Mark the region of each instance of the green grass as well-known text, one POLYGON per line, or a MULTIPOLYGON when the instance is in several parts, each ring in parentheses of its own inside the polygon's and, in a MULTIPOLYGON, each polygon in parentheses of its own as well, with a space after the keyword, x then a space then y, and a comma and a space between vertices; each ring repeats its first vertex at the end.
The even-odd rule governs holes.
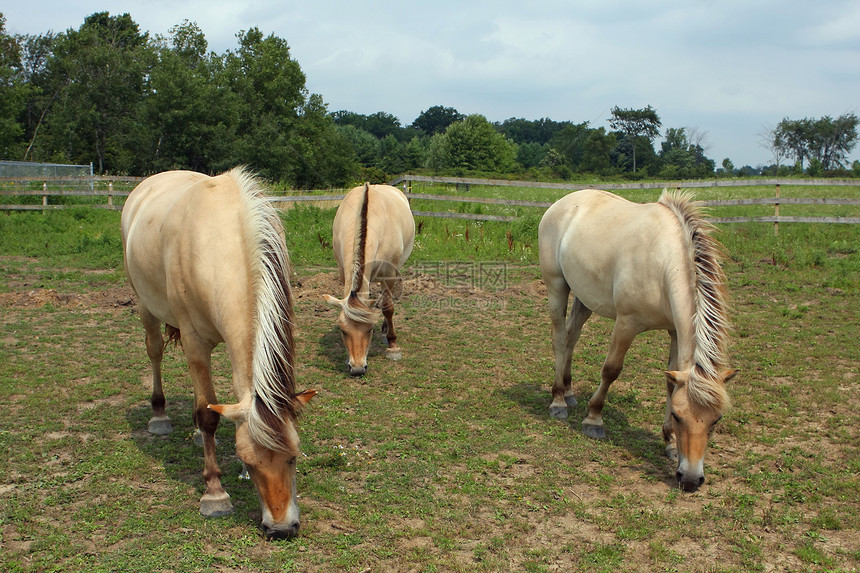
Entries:
MULTIPOLYGON (((609 441, 592 442, 578 431, 586 400, 595 389, 612 324, 604 319, 587 322, 573 364, 579 405, 565 424, 547 416, 553 365, 545 297, 541 295, 533 221, 515 225, 426 219, 406 275, 409 281, 394 315, 405 359, 397 363, 384 360, 377 331, 366 378, 348 378, 334 312, 319 296, 334 279, 329 233, 333 211, 305 207, 284 213, 296 282, 297 354, 300 387, 321 391, 302 416, 298 486, 303 532, 294 540, 269 542, 259 534, 260 507, 251 483, 240 479, 230 422, 219 427, 218 456, 236 511, 223 519, 202 519, 196 505, 203 490, 201 452, 192 441, 190 382, 181 350, 167 351, 163 370, 174 433, 162 438, 147 434, 149 383, 143 336, 121 270, 117 213, 92 210, 0 215, 0 448, 0 569, 7 571, 555 571, 852 571, 860 567, 860 392, 857 311, 860 303, 858 229, 848 225, 782 225, 777 238, 768 224, 724 225, 720 236, 730 255, 725 265, 733 302, 732 365, 742 370, 731 389, 733 406, 716 430, 706 457, 707 483, 695 494, 681 493, 673 484, 674 469, 662 453, 663 380, 668 336, 651 332, 637 338, 604 409, 609 441)), ((225 349, 218 347, 212 362, 220 397, 230 398, 230 368, 225 349)))

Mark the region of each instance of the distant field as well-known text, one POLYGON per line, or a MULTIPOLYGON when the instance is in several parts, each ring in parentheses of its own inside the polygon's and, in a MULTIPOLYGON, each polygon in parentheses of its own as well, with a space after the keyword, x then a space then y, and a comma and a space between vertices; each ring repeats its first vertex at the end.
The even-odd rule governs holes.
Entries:
MULTIPOLYGON (((395 318, 405 359, 397 363, 384 360, 378 331, 365 379, 349 379, 334 310, 322 302, 322 294, 340 294, 330 247, 333 210, 303 206, 283 212, 294 269, 300 387, 320 390, 301 419, 302 458, 298 466, 302 532, 296 540, 266 542, 259 533, 260 508, 252 485, 240 479, 230 422, 219 428, 219 456, 236 512, 215 521, 198 516, 203 453, 191 441, 191 387, 181 351, 169 351, 165 361, 166 394, 175 432, 166 438, 147 435, 149 370, 133 297, 121 271, 118 213, 82 208, 61 212, 0 214, 0 403, 4 410, 0 429, 0 570, 7 571, 613 571, 853 571, 860 568, 860 326, 860 228, 852 225, 782 224, 777 238, 770 224, 723 225, 720 237, 730 254, 725 266, 733 302, 732 364, 742 371, 730 387, 734 405, 717 428, 706 457, 707 483, 695 494, 679 492, 661 443, 667 335, 650 332, 636 340, 604 411, 609 442, 590 441, 578 431, 585 403, 596 386, 612 323, 598 318, 587 323, 574 360, 574 383, 580 403, 566 423, 548 418, 553 365, 545 293, 537 266, 537 209, 511 225, 424 218, 395 318)), ((221 399, 229 399, 229 363, 222 347, 214 358, 221 399)))

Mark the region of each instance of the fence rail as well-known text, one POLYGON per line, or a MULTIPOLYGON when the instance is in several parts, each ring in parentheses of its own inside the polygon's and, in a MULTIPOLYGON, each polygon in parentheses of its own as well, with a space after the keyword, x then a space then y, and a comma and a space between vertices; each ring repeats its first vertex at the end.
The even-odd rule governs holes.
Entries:
POLYGON ((401 183, 421 182, 462 185, 509 186, 513 187, 570 190, 577 190, 589 187, 598 187, 605 190, 643 189, 731 187, 766 186, 860 186, 860 179, 830 179, 820 178, 798 179, 771 178, 763 179, 725 179, 703 180, 685 180, 661 182, 603 183, 589 184, 585 183, 561 183, 471 178, 406 175, 400 175, 389 183, 395 186, 401 183))
MULTIPOLYGON (((820 217, 779 215, 780 205, 829 205, 833 206, 860 205, 860 199, 848 198, 780 197, 780 187, 785 186, 843 186, 860 187, 860 179, 786 179, 724 180, 581 184, 536 182, 490 179, 404 175, 392 180, 391 185, 403 185, 410 200, 420 200, 537 208, 546 209, 552 202, 416 193, 411 192, 413 182, 451 184, 468 189, 473 185, 568 190, 572 191, 588 187, 597 187, 607 190, 621 190, 681 188, 747 187, 772 186, 777 194, 773 197, 701 201, 704 205, 718 207, 768 205, 774 208, 774 215, 757 217, 748 216, 716 217, 709 219, 716 223, 743 223, 752 222, 773 223, 776 234, 780 223, 804 223, 859 224, 860 217, 820 217)), ((94 176, 90 177, 44 177, 40 178, 0 177, 0 196, 42 196, 42 205, 0 205, 0 210, 45 210, 66 209, 69 205, 49 203, 49 196, 95 196, 106 197, 106 203, 88 205, 88 207, 121 210, 121 205, 114 204, 114 198, 126 198, 131 191, 124 189, 114 189, 114 182, 126 187, 143 179, 135 177, 94 176), (35 181, 43 184, 41 189, 20 189, 21 184, 31 184, 35 181), (107 183, 107 188, 97 189, 95 183, 107 183), (55 187, 49 184, 66 184, 55 187), (87 187, 71 187, 83 184, 87 187)), ((516 216, 462 213, 447 211, 438 212, 413 210, 415 216, 506 222, 518 220, 516 216)), ((319 202, 342 200, 346 193, 332 194, 325 195, 308 194, 268 197, 272 203, 319 202)))
MULTIPOLYGON (((404 184, 408 197, 419 199, 548 208, 553 202, 518 201, 499 199, 411 193, 412 182, 443 184, 454 184, 459 188, 464 185, 468 189, 472 185, 568 190, 573 191, 588 187, 610 190, 635 190, 639 189, 741 187, 772 186, 775 190, 775 197, 701 201, 706 206, 735 206, 768 205, 774 208, 774 216, 753 217, 747 216, 708 218, 713 223, 737 223, 762 222, 774 224, 774 233, 778 235, 779 223, 805 223, 860 224, 860 217, 817 217, 780 215, 780 205, 860 205, 860 199, 846 198, 796 198, 780 197, 781 186, 841 186, 860 187, 860 179, 782 179, 778 178, 746 180, 727 179, 657 182, 579 184, 535 182, 469 178, 403 175, 391 181, 392 185, 404 184)), ((457 218, 469 218, 479 220, 495 220, 510 221, 518 218, 486 215, 457 214, 457 218)), ((450 216, 450 214, 421 212, 423 216, 450 216)))

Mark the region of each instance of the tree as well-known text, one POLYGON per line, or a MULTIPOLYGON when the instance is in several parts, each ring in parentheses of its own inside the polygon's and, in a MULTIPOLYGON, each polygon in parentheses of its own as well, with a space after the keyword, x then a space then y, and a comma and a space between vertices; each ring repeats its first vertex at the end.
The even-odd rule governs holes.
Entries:
POLYGON ((496 124, 496 129, 518 145, 529 143, 545 144, 549 143, 556 134, 567 126, 571 125, 570 122, 557 122, 547 118, 532 121, 518 118, 510 118, 500 124, 496 124))
POLYGON ((548 144, 544 144, 533 142, 526 142, 518 145, 517 156, 517 162, 526 169, 530 169, 539 166, 546 156, 550 148, 548 144))
POLYGON ((848 156, 857 143, 857 127, 860 120, 855 114, 849 113, 834 119, 829 116, 816 120, 813 125, 809 150, 813 158, 819 160, 823 170, 830 170, 845 167, 848 156))
POLYGON ((374 166, 378 163, 380 156, 380 143, 378 139, 368 132, 352 124, 336 124, 336 128, 341 134, 350 144, 354 152, 356 159, 361 166, 366 167, 374 166))
POLYGON ((17 38, 7 35, 5 31, 5 17, 0 12, 0 157, 13 158, 13 148, 18 147, 25 129, 20 120, 23 114, 28 96, 28 87, 22 80, 22 66, 20 42, 17 38))
POLYGON ((345 186, 354 179, 358 171, 358 166, 351 152, 349 141, 337 130, 332 118, 328 114, 323 98, 318 94, 311 94, 304 105, 299 108, 296 129, 291 135, 289 144, 297 160, 281 179, 299 188, 319 188, 345 186))
POLYGON ((637 168, 636 155, 637 139, 646 138, 650 145, 655 137, 659 135, 659 130, 662 124, 655 110, 650 105, 643 109, 623 109, 616 106, 611 110, 612 116, 609 122, 612 128, 623 133, 632 141, 633 171, 635 174, 637 168))
POLYGON ((483 115, 471 115, 461 121, 451 124, 444 133, 434 135, 431 140, 428 162, 430 167, 441 169, 451 168, 472 171, 495 172, 507 172, 515 169, 516 146, 495 130, 491 123, 483 115))
POLYGON ((381 111, 366 117, 364 129, 376 137, 382 139, 390 135, 394 136, 402 129, 399 119, 394 115, 381 111))
POLYGON ((382 111, 369 115, 364 115, 343 110, 330 114, 336 124, 340 126, 351 125, 357 128, 365 131, 371 134, 378 139, 382 139, 389 135, 393 135, 399 139, 403 130, 399 120, 396 116, 382 111))
POLYGON ((412 127, 419 129, 427 135, 432 136, 439 133, 443 133, 450 125, 456 122, 464 120, 465 116, 461 114, 454 108, 448 108, 441 106, 434 106, 423 112, 413 121, 412 127))
MULTIPOLYGON (((687 135, 686 128, 667 128, 665 140, 661 145, 660 157, 662 161, 661 177, 672 178, 679 177, 686 178, 703 177, 711 175, 714 170, 715 162, 705 157, 703 149, 700 144, 692 142, 687 135)), ((702 142, 702 135, 697 139, 702 142)))
POLYGON ((780 167, 782 160, 788 156, 786 148, 781 143, 778 136, 776 128, 769 124, 762 126, 757 135, 759 139, 759 146, 771 152, 773 159, 773 163, 778 171, 780 167))
POLYGON ((595 129, 590 129, 585 142, 580 167, 581 172, 600 174, 604 174, 608 173, 611 167, 610 153, 617 146, 617 139, 615 134, 607 133, 603 127, 595 129))
POLYGON ((291 140, 297 126, 299 111, 306 101, 305 76, 297 62, 292 59, 287 42, 273 35, 265 37, 257 27, 238 33, 239 49, 226 54, 222 82, 236 96, 239 109, 236 135, 228 155, 222 158, 227 163, 248 165, 265 177, 275 180, 293 181, 303 159, 291 140))
POLYGON ((389 134, 380 140, 380 158, 377 166, 387 173, 402 173, 408 169, 408 163, 405 145, 401 144, 393 134, 389 134))
POLYGON ((569 124, 555 134, 551 141, 551 147, 558 153, 557 157, 562 159, 563 163, 573 172, 578 171, 581 162, 584 156, 589 130, 587 122, 576 124, 569 124))
POLYGON ((811 126, 809 119, 799 120, 792 120, 785 118, 777 125, 772 134, 772 145, 776 148, 780 149, 783 154, 788 157, 794 157, 796 162, 802 169, 804 161, 809 155, 809 131, 811 126))
POLYGON ((54 102, 46 123, 46 136, 52 157, 43 158, 89 164, 94 158, 97 172, 109 170, 116 173, 131 172, 135 161, 134 147, 139 134, 138 115, 146 88, 145 83, 154 59, 154 51, 149 44, 149 38, 127 14, 112 16, 105 11, 89 16, 78 30, 70 30, 57 38, 52 55, 47 63, 48 86, 54 93, 54 102))
POLYGON ((152 172, 181 168, 205 172, 217 170, 222 157, 229 154, 229 146, 235 137, 235 130, 239 122, 238 103, 233 93, 221 86, 213 71, 221 65, 206 53, 207 43, 201 30, 197 25, 186 20, 183 24, 170 28, 170 39, 160 39, 156 62, 150 74, 149 89, 141 114, 141 135, 143 152, 137 168, 138 172, 152 172))
POLYGON ((41 142, 38 137, 44 121, 49 113, 54 102, 62 91, 64 84, 55 80, 49 72, 48 67, 57 38, 52 32, 44 35, 32 36, 24 36, 21 43, 22 53, 22 80, 26 84, 28 96, 22 120, 26 134, 22 147, 27 146, 20 158, 25 161, 32 157, 41 142))
POLYGON ((828 116, 818 119, 805 118, 801 120, 784 119, 772 130, 766 134, 770 146, 781 154, 794 158, 802 169, 805 160, 815 159, 820 163, 815 167, 822 170, 834 169, 844 166, 848 156, 857 144, 857 129, 860 119, 852 112, 834 119, 828 116))

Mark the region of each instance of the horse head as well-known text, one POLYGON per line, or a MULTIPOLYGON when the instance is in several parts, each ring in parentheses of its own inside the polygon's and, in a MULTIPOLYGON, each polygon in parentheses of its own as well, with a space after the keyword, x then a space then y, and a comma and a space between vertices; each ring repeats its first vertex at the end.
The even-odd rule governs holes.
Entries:
POLYGON ((670 458, 676 452, 678 463, 676 477, 682 490, 691 492, 695 491, 705 482, 704 467, 704 455, 710 436, 728 404, 725 384, 737 374, 738 370, 725 370, 718 375, 717 380, 709 382, 710 391, 704 392, 690 383, 692 371, 670 371, 666 373, 668 383, 674 388, 669 399, 670 425, 664 424, 663 432, 669 446, 670 458), (674 452, 672 452, 673 445, 672 436, 674 436, 674 452))
POLYGON ((338 323, 348 355, 347 364, 351 376, 363 376, 367 370, 367 357, 371 342, 373 326, 382 316, 381 310, 372 307, 362 301, 353 290, 345 299, 338 299, 330 295, 324 295, 326 303, 341 309, 338 323))
POLYGON ((282 435, 278 436, 274 444, 268 439, 262 439, 253 432, 249 420, 254 398, 250 397, 237 404, 225 405, 209 405, 209 408, 236 423, 236 453, 244 464, 261 500, 262 512, 262 528, 268 538, 290 538, 297 535, 300 524, 296 490, 296 465, 299 452, 299 440, 296 428, 296 418, 298 411, 316 395, 316 390, 308 390, 294 396, 292 411, 282 421, 282 435))

